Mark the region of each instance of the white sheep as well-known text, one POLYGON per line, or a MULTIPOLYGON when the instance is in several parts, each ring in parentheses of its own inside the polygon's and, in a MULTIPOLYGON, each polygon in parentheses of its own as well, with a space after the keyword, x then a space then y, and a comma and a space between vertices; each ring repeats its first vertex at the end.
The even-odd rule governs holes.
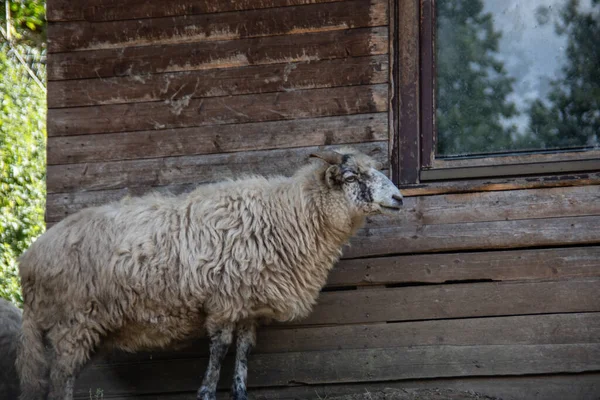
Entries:
POLYGON ((0 394, 0 399, 12 400, 17 398, 19 394, 19 382, 15 362, 17 354, 17 346, 19 339, 21 324, 21 310, 7 300, 0 298, 0 394))
POLYGON ((126 351, 164 347, 175 341, 197 336, 206 328, 211 340, 209 365, 198 393, 198 399, 215 400, 220 365, 236 332, 237 336, 235 368, 232 397, 237 400, 246 399, 247 356, 255 340, 255 327, 259 319, 287 321, 308 316, 330 271, 341 254, 342 247, 363 223, 366 216, 387 211, 396 213, 402 202, 400 191, 377 169, 372 159, 351 149, 337 151, 324 151, 310 156, 322 159, 301 169, 292 177, 255 177, 201 186, 190 194, 173 197, 151 195, 83 210, 63 220, 40 237, 20 259, 20 272, 24 299, 23 344, 20 348, 18 364, 22 387, 22 400, 71 399, 75 376, 97 347, 109 344, 126 351), (50 350, 43 350, 46 342, 50 350))

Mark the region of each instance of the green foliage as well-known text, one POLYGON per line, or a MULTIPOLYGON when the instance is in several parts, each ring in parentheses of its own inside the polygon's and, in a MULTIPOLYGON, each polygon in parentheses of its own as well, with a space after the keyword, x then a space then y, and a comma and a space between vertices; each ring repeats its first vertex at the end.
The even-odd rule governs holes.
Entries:
POLYGON ((513 79, 508 76, 503 63, 497 60, 498 45, 501 34, 495 31, 491 14, 483 12, 483 2, 479 0, 445 0, 436 2, 437 40, 437 127, 438 137, 437 150, 439 155, 449 155, 498 151, 509 149, 512 144, 511 136, 515 127, 503 127, 501 119, 513 117, 517 112, 513 103, 505 99, 512 91, 513 79))
MULTIPOLYGON (((0 47, 0 120, 0 296, 18 303, 22 302, 18 281, 16 259, 44 230, 45 182, 45 169, 46 105, 45 92, 31 79, 24 66, 11 54, 14 50, 6 44, 0 47)), ((30 58, 40 57, 39 50, 17 46, 16 50, 30 58)), ((42 65, 36 72, 43 75, 45 70, 42 65)))
MULTIPOLYGON (((9 0, 11 35, 16 42, 40 48, 45 47, 46 37, 46 27, 45 12, 46 0, 9 0)), ((0 5, 0 22, 5 29, 6 27, 6 1, 3 0, 0 5)))
POLYGON ((598 145, 600 140, 600 47, 597 42, 600 37, 600 1, 594 0, 590 12, 580 12, 579 0, 570 0, 560 12, 559 21, 556 25, 557 33, 567 35, 567 46, 566 51, 567 63, 562 70, 562 77, 551 82, 552 89, 548 96, 549 105, 538 99, 530 106, 531 130, 537 134, 528 140, 537 148, 559 148, 598 145))

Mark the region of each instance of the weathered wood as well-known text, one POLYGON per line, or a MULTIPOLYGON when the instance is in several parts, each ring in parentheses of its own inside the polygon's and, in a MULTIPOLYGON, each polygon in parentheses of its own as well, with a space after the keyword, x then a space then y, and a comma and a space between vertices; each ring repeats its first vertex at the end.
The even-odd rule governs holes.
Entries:
POLYGON ((399 153, 397 169, 398 182, 401 184, 414 183, 418 182, 419 177, 420 159, 419 140, 420 128, 419 120, 420 99, 419 86, 420 78, 419 63, 414 61, 419 59, 419 13, 420 9, 419 0, 399 0, 397 13, 398 35, 394 40, 398 40, 398 52, 396 60, 398 71, 398 108, 394 111, 398 117, 398 137, 399 153))
MULTIPOLYGON (((244 174, 253 173, 267 175, 271 174, 290 175, 305 162, 309 154, 315 151, 318 147, 305 147, 301 148, 193 156, 173 157, 155 159, 133 160, 104 163, 92 163, 48 166, 47 175, 47 193, 89 190, 109 189, 139 186, 148 187, 167 184, 204 183, 231 177, 238 177, 244 174)), ((381 162, 385 162, 387 158, 387 141, 360 144, 355 147, 371 155, 381 162)))
MULTIPOLYGON (((429 346, 408 348, 363 349, 320 352, 284 353, 257 355, 249 359, 249 387, 287 386, 292 382, 309 384, 380 381, 423 378, 467 376, 479 376, 594 371, 600 369, 600 344, 563 344, 553 345, 429 346)), ((102 388, 105 396, 132 394, 179 392, 198 389, 200 375, 206 366, 206 359, 181 359, 128 365, 100 366, 87 369, 78 380, 75 388, 77 396, 85 396, 91 389, 102 388)), ((231 364, 226 362, 220 387, 229 387, 231 364)))
POLYGON ((342 260, 329 274, 328 287, 409 283, 437 283, 482 280, 505 281, 545 279, 567 279, 600 276, 600 247, 596 246, 586 247, 552 248, 537 250, 490 251, 485 252, 429 254, 347 260, 342 260))
MULTIPOLYGON (((329 385, 291 385, 286 387, 270 388, 257 388, 250 391, 252 397, 259 400, 272 399, 270 400, 325 399, 348 394, 371 393, 387 388, 394 389, 429 389, 445 388, 473 392, 506 400, 597 400, 600 393, 600 373, 579 373, 581 374, 529 376, 452 378, 419 380, 390 381, 383 383, 365 383, 329 385)), ((179 400, 188 399, 182 394, 174 394, 161 397, 161 400, 179 400)), ((228 400, 229 393, 224 391, 219 393, 219 400, 228 400)), ((117 398, 114 400, 122 400, 125 398, 117 398)))
POLYGON ((420 75, 419 79, 420 87, 420 121, 419 125, 420 135, 420 164, 421 168, 425 168, 430 167, 435 157, 435 152, 437 131, 435 127, 436 123, 435 95, 436 79, 437 77, 434 47, 436 25, 435 18, 435 4, 430 0, 421 0, 420 5, 420 22, 419 26, 420 30, 419 46, 420 52, 420 75))
POLYGON ((523 154, 515 153, 504 155, 500 155, 485 157, 463 158, 451 159, 453 158, 443 158, 434 160, 433 167, 436 169, 445 169, 449 168, 487 166, 494 165, 521 164, 560 161, 572 161, 590 159, 600 159, 600 150, 588 150, 580 151, 561 151, 553 153, 527 153, 523 154))
MULTIPOLYGON (((393 219, 387 216, 371 217, 367 219, 367 228, 384 228, 396 225, 407 227, 415 226, 510 220, 564 217, 600 214, 600 193, 594 185, 569 188, 553 188, 542 190, 531 190, 448 195, 405 198, 403 207, 393 219)), ((218 140, 213 152, 222 152, 234 150, 227 145, 235 146, 236 140, 245 141, 248 130, 240 139, 231 139, 223 133, 228 130, 215 129, 215 134, 221 136, 213 138, 199 135, 196 139, 186 134, 174 140, 158 139, 154 136, 142 135, 139 140, 146 143, 139 143, 135 138, 114 144, 108 139, 107 141, 116 157, 131 146, 140 146, 142 152, 139 156, 153 154, 155 147, 161 147, 165 151, 182 146, 189 146, 193 155, 195 147, 193 143, 201 143, 205 140, 218 140), (120 145, 126 148, 121 150, 120 145)), ((59 200, 52 196, 48 197, 48 208, 52 210, 50 221, 59 219, 79 209, 77 205, 71 203, 95 205, 114 200, 114 194, 109 191, 104 195, 100 192, 92 198, 77 199, 75 194, 68 200, 59 200)), ((306 134, 308 140, 311 134, 298 127, 278 126, 273 127, 273 135, 277 135, 278 127, 292 129, 291 133, 306 134)), ((65 145, 71 148, 84 147, 90 144, 82 139, 65 145)), ((351 140, 328 141, 326 135, 324 143, 317 141, 310 143, 315 145, 345 143, 351 140)), ((55 172, 59 177, 66 166, 50 167, 53 180, 55 172)), ((271 129, 263 129, 264 125, 256 124, 257 132, 263 131, 266 138, 271 129)), ((102 137, 107 135, 89 136, 98 139, 98 152, 101 151, 102 137)), ((265 144, 273 142, 258 142, 266 148, 271 147, 265 144)), ((182 193, 175 186, 171 192, 182 193)), ((290 146, 296 143, 290 137, 290 146)), ((302 127, 312 128, 308 123, 302 127)), ((98 154, 95 147, 91 153, 98 154)), ((282 130, 280 135, 287 139, 282 130)), ((90 159, 84 159, 80 161, 93 161, 90 159)), ((298 164, 304 161, 298 158, 298 164)), ((74 150, 71 154, 78 155, 74 150)), ((205 144, 202 148, 210 146, 205 144)))
POLYGON ((48 110, 48 136, 55 136, 165 129, 212 125, 270 121, 382 112, 387 111, 387 84, 371 85, 293 91, 198 99, 183 98, 171 101, 54 109, 48 110))
MULTIPOLYGON (((296 328, 292 327, 262 327, 257 334, 257 346, 252 350, 252 354, 258 354, 379 348, 449 345, 455 346, 478 345, 510 345, 596 343, 600 337, 600 313, 582 313, 580 314, 559 314, 424 321, 296 328)), ((117 352, 100 353, 92 359, 95 365, 183 358, 209 357, 209 341, 205 337, 177 350, 141 352, 136 354, 117 352)))
POLYGON ((165 157, 206 154, 312 146, 365 143, 375 141, 383 141, 387 139, 387 113, 377 113, 335 117, 283 121, 236 124, 154 131, 123 132, 119 133, 72 136, 49 137, 47 144, 48 153, 47 160, 49 165, 165 157))
POLYGON ((220 68, 228 68, 252 65, 278 64, 305 61, 314 61, 328 59, 386 54, 388 49, 387 27, 377 27, 291 35, 274 36, 226 41, 219 41, 165 45, 157 45, 73 52, 69 53, 54 53, 48 56, 48 80, 92 78, 102 78, 118 76, 133 76, 143 80, 146 74, 220 68))
POLYGON ((556 174, 543 176, 531 177, 490 178, 469 180, 455 181, 430 182, 426 184, 415 184, 402 186, 403 193, 407 196, 425 196, 452 193, 464 193, 494 191, 515 190, 535 188, 568 187, 590 185, 600 185, 600 172, 582 172, 574 174, 556 174))
POLYGON ((488 249, 519 248, 539 246, 553 246, 600 243, 600 216, 586 216, 584 217, 536 219, 431 225, 405 225, 400 221, 390 223, 388 228, 368 228, 361 230, 351 241, 351 246, 345 250, 344 257, 352 258, 392 254, 488 249))
MULTIPOLYGON (((392 239, 406 240, 409 235, 408 250, 394 251, 400 253, 410 250, 414 246, 409 242, 422 239, 425 246, 427 237, 414 236, 419 232, 424 235, 423 226, 432 225, 517 220, 583 216, 600 214, 597 186, 583 186, 570 188, 554 188, 542 190, 531 190, 448 195, 405 198, 405 205, 395 218, 383 216, 368 218, 367 231, 374 235, 373 240, 379 238, 378 229, 395 229, 400 232, 396 237, 391 233, 392 239)), ((86 206, 97 205, 120 198, 126 195, 138 195, 152 189, 169 191, 176 193, 186 192, 189 188, 171 184, 163 188, 149 187, 133 189, 135 181, 129 189, 111 190, 103 190, 96 193, 76 193, 60 195, 49 194, 47 199, 48 221, 56 221, 86 206)), ((79 175, 74 175, 78 170, 81 176, 87 165, 86 176, 89 172, 89 163, 70 166, 49 166, 49 186, 53 191, 54 186, 77 185, 80 180, 79 175), (68 177, 64 176, 70 167, 72 171, 68 177)), ((118 171, 129 169, 136 169, 134 161, 124 167, 119 164, 91 164, 93 172, 96 168, 101 176, 103 170, 118 171)), ((150 174, 153 167, 159 169, 163 167, 158 160, 141 161, 146 164, 150 174)), ((110 181, 109 177, 94 177, 89 178, 101 185, 110 181)), ((473 226, 473 235, 481 234, 484 227, 473 226)), ((452 231, 437 227, 435 230, 452 236, 452 231)), ((303 162, 301 157, 294 156, 297 160, 297 166, 303 162)), ((427 248, 434 248, 439 243, 431 242, 427 248)), ((478 243, 476 237, 467 244, 478 243)), ((528 226, 526 222, 517 224, 523 227, 528 226)), ((452 244, 461 242, 453 239, 452 244)), ((561 238, 560 231, 556 237, 561 238)), ((510 240, 510 235, 504 240, 510 240)))
POLYGON ((69 21, 77 20, 100 21, 163 17, 170 16, 189 15, 269 8, 335 2, 344 0, 262 0, 258 2, 254 0, 221 0, 217 2, 210 0, 171 0, 167 3, 159 0, 130 0, 126 3, 116 0, 80 0, 75 2, 70 0, 51 0, 47 6, 47 21, 69 21))
POLYGON ((383 83, 387 81, 388 60, 386 55, 355 57, 322 61, 267 65, 148 75, 141 79, 132 76, 112 78, 57 81, 48 81, 48 107, 52 108, 94 105, 173 100, 185 98, 211 97, 332 87, 383 83))
MULTIPOLYGON (((404 206, 399 212, 396 219, 403 225, 411 225, 456 224, 454 223, 544 218, 590 215, 600 215, 600 190, 595 186, 581 186, 569 188, 551 188, 542 190, 532 189, 496 192, 488 192, 453 194, 434 196, 410 197, 405 199, 404 206)), ((390 218, 383 216, 369 218, 371 227, 390 227, 390 218)))
POLYGON ((365 323, 369 322, 400 321, 509 315, 571 312, 589 312, 600 311, 600 278, 586 278, 577 280, 538 282, 507 282, 416 286, 364 291, 342 291, 322 293, 312 314, 307 319, 294 323, 300 325, 365 323))
POLYGON ((387 10, 388 0, 351 0, 349 1, 235 12, 146 19, 141 20, 113 21, 91 23, 84 21, 57 23, 50 23, 48 27, 48 35, 51 39, 48 44, 48 52, 58 52, 166 44, 238 39, 278 35, 328 31, 387 25, 387 10))
MULTIPOLYGON (((409 380, 378 382, 372 383, 366 382, 329 385, 289 385, 284 387, 268 388, 251 388, 250 397, 259 400, 310 400, 330 399, 340 396, 351 394, 365 394, 380 391, 432 389, 446 388, 495 397, 507 400, 597 400, 600 393, 600 373, 589 372, 584 373, 561 375, 540 375, 450 378, 419 380, 409 380)), ((160 395, 160 400, 188 400, 196 395, 194 390, 189 392, 160 395)), ((158 397, 119 397, 110 398, 116 400, 124 400, 145 399, 158 400, 158 397)), ((229 391, 224 390, 217 393, 217 400, 228 400, 230 395, 229 391)), ((80 399, 89 400, 89 395, 80 399)))
POLYGON ((465 167, 422 170, 421 169, 420 176, 421 181, 438 180, 467 179, 486 177, 497 177, 548 174, 551 173, 576 173, 582 171, 596 171, 600 170, 600 158, 596 158, 564 161, 556 161, 533 163, 526 163, 510 165, 492 165, 476 167, 465 167))

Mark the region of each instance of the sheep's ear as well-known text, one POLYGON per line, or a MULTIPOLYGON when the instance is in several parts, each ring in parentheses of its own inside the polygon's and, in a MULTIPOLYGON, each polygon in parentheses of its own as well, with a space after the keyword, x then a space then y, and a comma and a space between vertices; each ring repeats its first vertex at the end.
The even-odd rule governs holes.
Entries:
POLYGON ((333 165, 337 165, 342 164, 343 160, 343 155, 334 151, 323 151, 321 152, 313 153, 308 156, 311 158, 318 158, 323 160, 329 164, 333 165))

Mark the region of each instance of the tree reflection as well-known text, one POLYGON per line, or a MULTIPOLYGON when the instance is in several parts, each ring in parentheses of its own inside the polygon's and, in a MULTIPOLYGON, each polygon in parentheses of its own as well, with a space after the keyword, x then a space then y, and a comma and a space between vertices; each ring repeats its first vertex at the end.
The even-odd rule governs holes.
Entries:
POLYGON ((538 25, 553 23, 555 34, 565 36, 564 65, 558 71, 557 77, 550 82, 550 89, 545 97, 533 100, 525 109, 518 110, 513 102, 509 101, 515 79, 509 75, 500 57, 499 42, 503 34, 494 27, 492 14, 484 12, 484 2, 480 0, 437 0, 436 5, 437 36, 436 40, 437 102, 438 155, 450 155, 488 153, 510 151, 598 146, 600 125, 600 34, 600 0, 591 0, 583 8, 579 0, 567 0, 558 11, 548 6, 538 8, 536 15, 538 25), (530 120, 521 127, 521 133, 513 122, 519 114, 530 120))
POLYGON ((561 11, 555 29, 558 35, 567 35, 566 57, 568 61, 562 69, 562 78, 552 81, 552 88, 546 101, 539 99, 534 101, 529 111, 531 120, 530 129, 531 133, 524 141, 523 146, 539 148, 552 148, 598 146, 599 141, 600 117, 600 0, 593 0, 589 11, 583 13, 578 0, 570 0, 561 11))
POLYGON ((438 0, 436 4, 437 40, 436 44, 437 98, 437 151, 441 155, 485 152, 510 148, 515 127, 503 127, 500 119, 515 116, 517 112, 514 104, 505 99, 512 91, 513 79, 508 76, 503 63, 497 59, 500 32, 495 31, 491 14, 483 12, 483 2, 479 0, 438 0))

